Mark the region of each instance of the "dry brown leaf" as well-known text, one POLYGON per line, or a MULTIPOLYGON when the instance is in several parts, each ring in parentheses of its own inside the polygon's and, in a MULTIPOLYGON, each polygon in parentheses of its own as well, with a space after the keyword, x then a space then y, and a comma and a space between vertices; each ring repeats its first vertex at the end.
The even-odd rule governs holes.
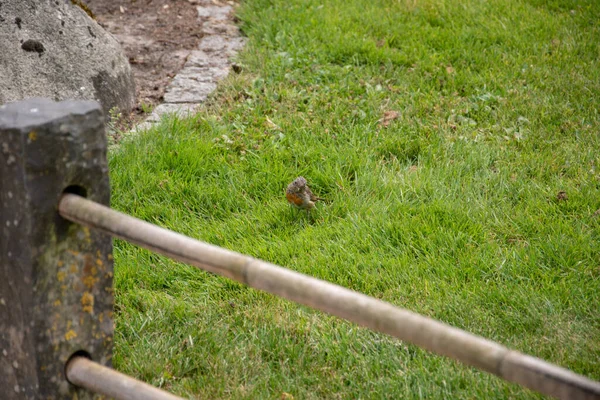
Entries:
POLYGON ((566 192, 564 191, 559 191, 557 195, 557 200, 560 201, 564 201, 568 200, 568 196, 566 192))
POLYGON ((391 110, 389 111, 385 111, 382 118, 377 121, 382 125, 382 126, 387 127, 391 122, 392 121, 400 117, 400 113, 396 111, 391 110))
POLYGON ((267 116, 266 119, 267 126, 272 129, 281 130, 281 128, 276 124, 267 116))

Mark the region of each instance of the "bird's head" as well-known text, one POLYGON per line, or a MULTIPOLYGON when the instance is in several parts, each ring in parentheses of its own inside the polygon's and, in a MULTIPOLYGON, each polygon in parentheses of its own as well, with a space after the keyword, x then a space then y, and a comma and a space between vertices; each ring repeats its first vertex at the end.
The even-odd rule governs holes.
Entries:
POLYGON ((300 176, 293 181, 293 186, 300 190, 306 187, 307 183, 307 181, 304 177, 300 176))

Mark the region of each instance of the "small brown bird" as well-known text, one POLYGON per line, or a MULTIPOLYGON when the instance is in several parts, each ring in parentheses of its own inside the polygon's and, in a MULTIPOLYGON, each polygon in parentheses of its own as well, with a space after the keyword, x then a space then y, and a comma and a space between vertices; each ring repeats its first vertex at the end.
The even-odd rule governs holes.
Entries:
POLYGON ((314 195, 308 186, 305 178, 300 176, 288 185, 286 191, 286 198, 288 202, 296 207, 301 209, 305 209, 307 213, 315 206, 315 202, 323 199, 318 197, 314 195))

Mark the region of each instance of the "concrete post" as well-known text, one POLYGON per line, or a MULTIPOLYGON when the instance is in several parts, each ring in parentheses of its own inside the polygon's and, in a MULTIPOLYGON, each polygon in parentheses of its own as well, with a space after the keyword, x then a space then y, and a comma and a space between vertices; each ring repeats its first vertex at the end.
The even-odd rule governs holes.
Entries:
POLYGON ((0 390, 2 399, 86 399, 94 396, 69 384, 64 375, 65 362, 76 352, 86 353, 95 361, 107 366, 111 364, 113 325, 112 242, 110 237, 62 219, 56 211, 59 199, 65 190, 83 195, 94 201, 108 205, 110 196, 103 119, 100 107, 96 102, 84 101, 55 102, 43 99, 33 99, 0 106, 0 390))

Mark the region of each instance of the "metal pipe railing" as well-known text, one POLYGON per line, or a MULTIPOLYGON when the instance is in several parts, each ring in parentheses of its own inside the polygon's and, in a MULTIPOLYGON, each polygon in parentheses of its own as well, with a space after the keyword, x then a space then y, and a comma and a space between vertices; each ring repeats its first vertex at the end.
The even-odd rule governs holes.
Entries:
POLYGON ((85 389, 94 393, 100 394, 116 400, 182 400, 182 398, 169 393, 97 363, 83 356, 75 356, 68 361, 65 370, 68 381, 77 386, 85 389))
POLYGON ((377 331, 385 333, 438 354, 446 356, 486 371, 505 379, 541 393, 563 399, 600 399, 600 383, 539 359, 509 349, 499 344, 448 325, 365 295, 253 258, 202 242, 121 213, 77 195, 65 194, 59 204, 59 212, 64 218, 118 237, 174 259, 235 280, 245 284, 348 320, 377 331))

